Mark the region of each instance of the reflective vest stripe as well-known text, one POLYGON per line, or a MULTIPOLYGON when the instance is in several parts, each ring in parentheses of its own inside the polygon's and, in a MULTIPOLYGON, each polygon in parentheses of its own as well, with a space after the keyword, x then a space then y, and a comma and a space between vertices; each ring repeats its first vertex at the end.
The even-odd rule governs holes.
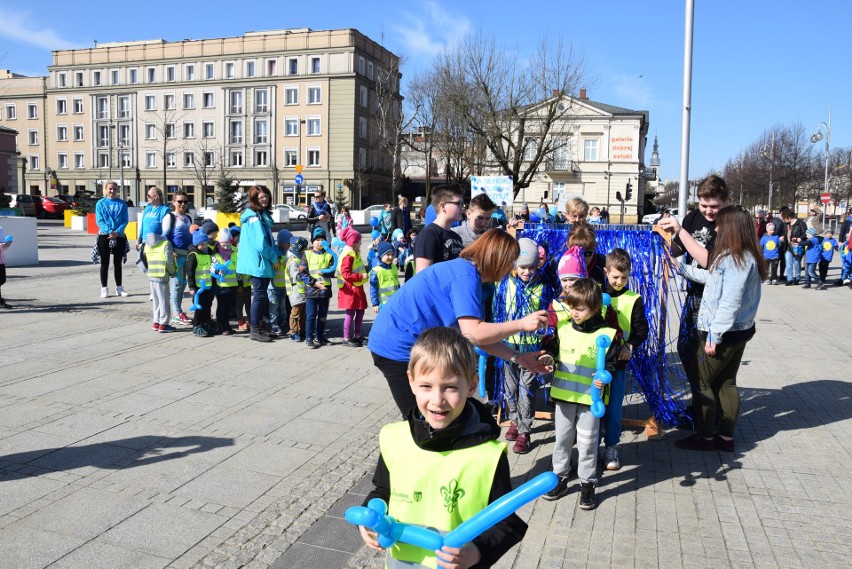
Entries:
POLYGON ((297 279, 294 283, 290 275, 291 266, 295 263, 299 263, 300 259, 298 257, 292 256, 287 259, 285 268, 286 272, 285 277, 285 289, 288 296, 292 294, 294 290, 301 295, 306 295, 306 285, 301 279, 297 279))
MULTIPOLYGON (((352 249, 347 247, 344 251, 339 260, 339 264, 336 273, 338 289, 343 288, 345 282, 342 276, 340 268, 343 256, 352 256, 354 259, 351 271, 354 274, 365 274, 365 268, 361 256, 352 249)), ((364 279, 350 283, 354 286, 361 286, 369 282, 369 277, 367 274, 364 279)))
POLYGON ((229 270, 234 272, 227 274, 226 273, 221 281, 217 279, 218 285, 222 288, 226 288, 235 287, 239 284, 237 280, 237 276, 235 271, 236 267, 236 264, 233 258, 226 262, 222 256, 217 252, 213 257, 211 267, 212 271, 212 265, 218 265, 227 264, 229 270))
POLYGON ((561 372, 592 378, 597 368, 593 368, 564 362, 558 362, 556 369, 561 372))
POLYGON ((312 250, 306 251, 308 270, 310 275, 315 279, 324 283, 327 288, 331 285, 331 277, 322 273, 322 270, 329 267, 333 259, 331 255, 325 252, 321 253, 317 253, 312 250))
POLYGON ((166 276, 166 241, 161 241, 153 246, 146 246, 145 249, 148 266, 147 275, 151 278, 162 278, 166 276))

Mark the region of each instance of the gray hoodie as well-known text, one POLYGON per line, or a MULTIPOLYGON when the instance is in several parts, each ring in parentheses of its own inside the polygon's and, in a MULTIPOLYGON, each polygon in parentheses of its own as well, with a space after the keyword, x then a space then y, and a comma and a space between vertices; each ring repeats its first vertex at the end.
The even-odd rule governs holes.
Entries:
POLYGON ((175 275, 176 271, 176 263, 174 255, 174 251, 171 243, 165 239, 161 234, 149 233, 146 238, 146 248, 156 246, 160 241, 165 241, 166 269, 166 274, 164 277, 160 278, 149 277, 150 281, 161 283, 168 283, 171 277, 175 275))

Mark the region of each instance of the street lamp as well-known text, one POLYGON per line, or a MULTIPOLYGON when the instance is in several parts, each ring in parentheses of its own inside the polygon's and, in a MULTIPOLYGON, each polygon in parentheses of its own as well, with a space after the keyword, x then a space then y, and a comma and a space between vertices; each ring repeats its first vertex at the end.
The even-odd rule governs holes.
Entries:
POLYGON ((108 133, 108 142, 109 152, 108 163, 109 173, 108 180, 112 180, 112 172, 113 150, 113 131, 115 130, 115 126, 110 118, 108 133))
POLYGON ((612 174, 611 169, 611 163, 608 164, 608 169, 604 171, 608 181, 607 194, 607 213, 610 209, 610 201, 611 179, 612 174))
POLYGON ((764 145, 761 147, 760 154, 762 158, 766 159, 768 158, 770 162, 769 173, 769 188, 768 195, 767 210, 771 213, 771 198, 773 181, 772 181, 774 161, 774 150, 775 134, 773 131, 771 145, 764 145))
POLYGON ((119 153, 120 173, 120 198, 126 201, 126 199, 124 196, 124 180, 123 176, 124 162, 123 141, 119 138, 118 149, 119 153))
MULTIPOLYGON (((299 155, 297 160, 297 164, 302 165, 302 135, 303 127, 306 123, 306 119, 300 119, 298 124, 299 138, 299 155)), ((296 184, 296 204, 297 208, 300 204, 301 196, 301 184, 296 184)), ((306 205, 310 205, 308 204, 307 196, 306 195, 306 205)))
POLYGON ((737 159, 734 163, 738 168, 739 172, 740 190, 740 195, 739 202, 741 206, 743 203, 743 188, 742 177, 743 163, 742 159, 737 159))
MULTIPOLYGON (((828 122, 821 122, 816 125, 815 132, 811 135, 810 139, 812 143, 816 143, 820 141, 825 137, 825 167, 824 192, 829 192, 829 162, 830 140, 831 108, 829 111, 828 122), (822 134, 821 127, 825 129, 825 136, 822 134)), ((822 223, 824 226, 825 216, 825 212, 823 209, 823 216, 822 223)))

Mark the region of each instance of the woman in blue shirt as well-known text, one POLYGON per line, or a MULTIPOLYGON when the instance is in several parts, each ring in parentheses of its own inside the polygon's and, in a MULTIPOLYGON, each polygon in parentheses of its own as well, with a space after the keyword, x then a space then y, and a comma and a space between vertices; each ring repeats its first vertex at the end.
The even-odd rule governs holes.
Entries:
POLYGON ((437 326, 458 326, 464 335, 482 349, 498 357, 515 362, 536 373, 548 373, 537 359, 545 352, 518 353, 501 341, 522 331, 532 332, 547 325, 547 311, 534 312, 522 319, 501 323, 483 322, 482 287, 484 283, 500 281, 510 272, 519 254, 519 246, 513 237, 500 230, 492 229, 462 251, 459 259, 435 264, 418 273, 393 295, 378 314, 370 331, 368 347, 372 353, 374 363, 385 376, 400 412, 404 417, 415 403, 407 375, 410 350, 421 333, 429 328, 437 326))
POLYGON ((119 197, 118 186, 116 182, 110 181, 104 185, 104 198, 97 201, 95 208, 95 217, 98 228, 97 248, 100 258, 101 299, 109 296, 107 284, 109 261, 112 256, 114 266, 115 296, 128 296, 122 285, 122 260, 125 254, 127 239, 124 232, 128 222, 128 209, 124 200, 119 197))

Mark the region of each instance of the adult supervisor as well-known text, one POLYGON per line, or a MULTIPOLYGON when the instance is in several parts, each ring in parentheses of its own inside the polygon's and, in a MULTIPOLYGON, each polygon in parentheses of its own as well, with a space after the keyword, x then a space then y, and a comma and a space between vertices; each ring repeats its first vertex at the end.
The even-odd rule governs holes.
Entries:
POLYGON ((519 254, 519 246, 513 237, 498 229, 491 229, 462 251, 459 258, 429 266, 400 288, 380 310, 370 331, 368 347, 372 353, 374 363, 386 378, 395 401, 403 417, 415 403, 415 399, 409 385, 407 374, 410 351, 420 334, 427 329, 437 326, 458 326, 462 333, 476 345, 497 357, 514 362, 536 373, 548 372, 537 359, 544 352, 518 353, 501 341, 522 331, 532 332, 546 326, 547 311, 538 311, 518 320, 501 323, 483 322, 482 283, 500 281, 510 272, 519 254))

